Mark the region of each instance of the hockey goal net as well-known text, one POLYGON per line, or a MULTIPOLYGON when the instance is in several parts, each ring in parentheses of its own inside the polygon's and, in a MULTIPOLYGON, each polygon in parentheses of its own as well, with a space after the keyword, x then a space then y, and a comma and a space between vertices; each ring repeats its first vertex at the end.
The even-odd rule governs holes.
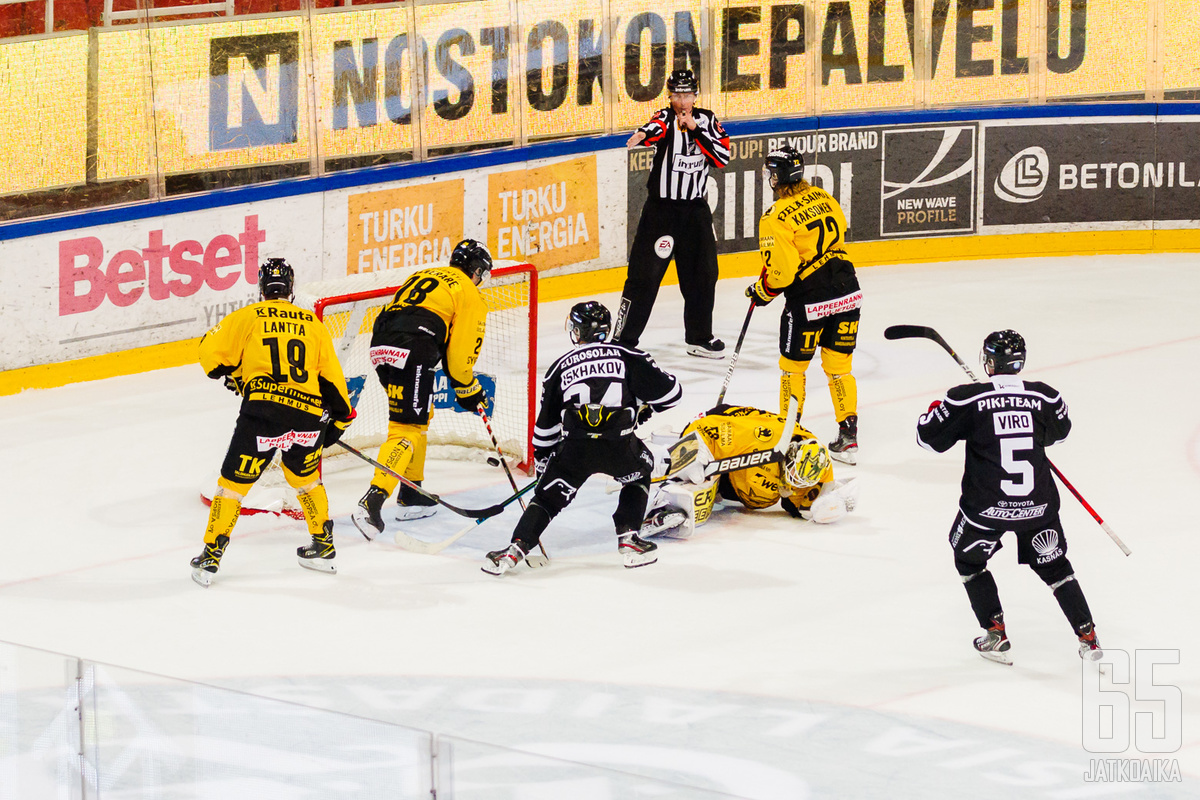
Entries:
MULTIPOLYGON (((488 308, 486 334, 474 372, 489 396, 489 419, 507 461, 527 471, 532 461, 532 432, 536 409, 537 273, 533 265, 500 261, 480 290, 488 308)), ((388 399, 369 359, 370 340, 377 315, 414 271, 436 265, 426 264, 416 268, 388 270, 302 285, 296 295, 295 304, 313 310, 329 330, 358 416, 342 438, 347 444, 374 455, 387 436, 388 399)), ((435 376, 427 458, 484 461, 494 454, 493 443, 479 415, 459 409, 443 368, 439 368, 435 376)), ((278 455, 243 503, 243 513, 275 512, 302 519, 293 491, 285 484, 278 455)), ((362 464, 336 445, 325 453, 323 469, 362 464)), ((215 475, 201 492, 206 502, 210 502, 215 475)))
MULTIPOLYGON (((489 418, 503 453, 524 470, 531 461, 531 442, 536 400, 537 272, 530 264, 517 264, 494 269, 489 280, 479 289, 488 307, 486 334, 474 371, 489 397, 489 418)), ((373 326, 379 313, 414 270, 389 270, 310 285, 296 302, 303 303, 311 298, 312 308, 331 333, 357 417, 342 439, 358 449, 377 447, 387 438, 388 400, 368 356, 373 326)), ((428 457, 484 461, 493 451, 492 441, 479 415, 461 410, 454 401, 454 392, 442 367, 435 375, 428 457)))

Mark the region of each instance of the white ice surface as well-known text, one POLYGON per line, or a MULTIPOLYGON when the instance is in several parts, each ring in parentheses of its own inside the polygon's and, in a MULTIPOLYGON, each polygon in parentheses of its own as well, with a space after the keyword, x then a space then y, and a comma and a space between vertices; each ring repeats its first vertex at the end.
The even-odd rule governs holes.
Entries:
MULTIPOLYGON (((203 591, 189 580, 187 560, 199 551, 207 514, 197 489, 222 459, 237 411, 237 400, 193 365, 0 398, 0 481, 4 494, 0 595, 0 640, 300 702, 759 798, 822 797, 1085 797, 1105 791, 1148 797, 1200 797, 1200 673, 1196 646, 1200 547, 1195 512, 1200 480, 1200 258, 1190 255, 1018 259, 860 270, 866 300, 854 366, 860 394, 860 464, 836 471, 861 478, 859 509, 832 527, 796 522, 780 511, 721 511, 689 541, 663 541, 658 565, 630 571, 620 567, 609 517, 616 501, 595 477, 544 535, 552 566, 493 579, 479 570, 482 553, 508 541, 517 511, 488 522, 440 556, 421 556, 360 538, 348 517, 370 478, 366 467, 337 471, 327 479, 338 538, 338 576, 299 569, 293 550, 306 539, 304 524, 264 515, 240 521, 214 587, 203 591), (1084 784, 1079 776, 1091 756, 1081 748, 1081 668, 1072 634, 1049 591, 1007 546, 992 559, 1017 663, 1011 669, 980 660, 969 644, 978 631, 945 542, 961 479, 962 446, 940 457, 916 446, 913 425, 930 401, 966 377, 931 341, 884 341, 883 328, 895 322, 934 325, 974 369, 983 335, 1010 326, 1026 336, 1030 357, 1026 373, 1059 388, 1069 403, 1075 429, 1050 455, 1134 551, 1127 559, 1065 491, 1062 512, 1072 560, 1107 648, 1178 648, 1182 663, 1159 671, 1157 680, 1181 687, 1184 697, 1182 784, 1084 784)), ((642 345, 685 383, 682 405, 650 424, 679 426, 714 402, 728 364, 684 355, 678 289, 664 286, 642 345)), ((773 409, 777 403, 778 302, 756 312, 726 400, 773 409)), ((466 506, 508 495, 500 470, 460 461, 430 463, 425 485, 466 506)), ((741 278, 718 285, 717 331, 731 350, 747 307, 741 278)), ((837 429, 818 363, 809 370, 805 422, 827 441, 837 429)), ((539 352, 543 367, 570 345, 560 323, 570 302, 543 304, 539 352)), ((459 522, 445 511, 404 529, 433 539, 455 529, 459 522)))

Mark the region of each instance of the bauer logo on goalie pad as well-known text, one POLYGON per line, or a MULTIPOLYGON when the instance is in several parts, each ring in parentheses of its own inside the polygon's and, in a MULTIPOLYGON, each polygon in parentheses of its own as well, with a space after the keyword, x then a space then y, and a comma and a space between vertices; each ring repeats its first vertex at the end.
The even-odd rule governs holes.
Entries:
POLYGON ((370 348, 369 356, 372 366, 377 367, 383 364, 387 364, 393 367, 400 369, 404 367, 410 354, 410 349, 389 346, 378 346, 370 348))
POLYGON ((713 475, 741 470, 773 461, 776 454, 775 450, 763 450, 725 458, 710 464, 706 469, 706 474, 713 475))
POLYGON ((320 431, 296 431, 292 430, 276 437, 266 437, 260 436, 256 437, 258 452, 265 452, 275 449, 286 451, 290 449, 293 444, 305 447, 314 447, 320 436, 320 431))

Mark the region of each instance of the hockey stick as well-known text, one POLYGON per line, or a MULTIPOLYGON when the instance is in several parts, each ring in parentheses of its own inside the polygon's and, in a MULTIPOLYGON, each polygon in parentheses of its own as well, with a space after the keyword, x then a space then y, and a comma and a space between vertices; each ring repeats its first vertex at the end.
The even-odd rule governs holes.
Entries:
MULTIPOLYGON (((485 518, 476 519, 445 539, 438 542, 428 542, 417 539, 399 531, 395 531, 395 544, 403 549, 416 553, 432 555, 439 553, 484 522, 485 518)), ((533 481, 493 508, 497 507, 502 508, 517 500, 536 486, 537 481, 533 481)))
MULTIPOLYGON (((491 439, 493 447, 514 492, 518 491, 515 480, 501 450, 488 416, 481 406, 478 410, 479 415, 483 422, 491 439)), ((528 566, 532 568, 539 568, 547 566, 549 562, 548 554, 539 540, 538 544, 542 556, 532 556, 527 555, 525 559, 528 566)), ((523 511, 528 507, 523 498, 520 502, 523 511)))
POLYGON ((752 301, 750 305, 742 327, 726 373, 722 387, 717 399, 716 406, 721 404, 730 384, 731 378, 738 360, 753 312, 755 310, 756 304, 752 301))
MULTIPOLYGON (((955 352, 938 332, 931 327, 912 325, 893 325, 885 329, 884 334, 885 338, 890 340, 910 338, 925 338, 936 342, 952 356, 973 382, 980 382, 972 371, 955 352)), ((1119 537, 1048 457, 1046 460, 1052 472, 1079 502, 1127 557, 1132 552, 1119 537)))
POLYGON ((344 442, 338 440, 336 444, 369 464, 399 480, 402 484, 413 489, 422 495, 445 507, 452 512, 465 517, 478 520, 483 520, 500 513, 503 509, 513 498, 505 502, 481 509, 465 509, 447 502, 437 495, 426 490, 417 484, 344 442))

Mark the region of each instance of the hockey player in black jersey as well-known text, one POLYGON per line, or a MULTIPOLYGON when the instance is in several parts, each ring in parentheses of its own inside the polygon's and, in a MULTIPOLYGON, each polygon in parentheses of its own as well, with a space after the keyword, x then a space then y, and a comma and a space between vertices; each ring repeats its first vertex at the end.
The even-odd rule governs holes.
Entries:
POLYGON ((683 393, 676 378, 660 369, 649 355, 635 348, 608 342, 612 316, 600 302, 590 301, 573 305, 565 325, 576 347, 555 361, 544 376, 542 401, 533 436, 535 468, 540 478, 534 497, 519 520, 508 548, 488 553, 483 571, 499 576, 518 564, 537 544, 551 520, 569 504, 585 481, 594 474, 607 474, 623 484, 614 516, 619 551, 627 568, 654 564, 656 545, 637 536, 645 515, 654 457, 633 431, 651 415, 677 404, 683 393))
POLYGON ((1025 364, 1026 348, 1023 337, 1009 329, 987 335, 980 357, 990 381, 955 386, 943 400, 935 401, 917 423, 918 444, 935 452, 945 452, 959 440, 967 442, 959 511, 949 534, 955 562, 974 612, 985 634, 973 642, 983 657, 1006 664, 1012 663, 997 586, 986 565, 990 557, 1002 547, 1001 536, 1010 531, 1017 537, 1018 561, 1028 565, 1051 589, 1078 638, 1080 658, 1097 661, 1102 655, 1090 611, 1066 554, 1067 545, 1059 517, 1059 497, 1044 449, 1065 439, 1071 428, 1067 407, 1058 392, 1046 384, 1016 377, 1025 364))

